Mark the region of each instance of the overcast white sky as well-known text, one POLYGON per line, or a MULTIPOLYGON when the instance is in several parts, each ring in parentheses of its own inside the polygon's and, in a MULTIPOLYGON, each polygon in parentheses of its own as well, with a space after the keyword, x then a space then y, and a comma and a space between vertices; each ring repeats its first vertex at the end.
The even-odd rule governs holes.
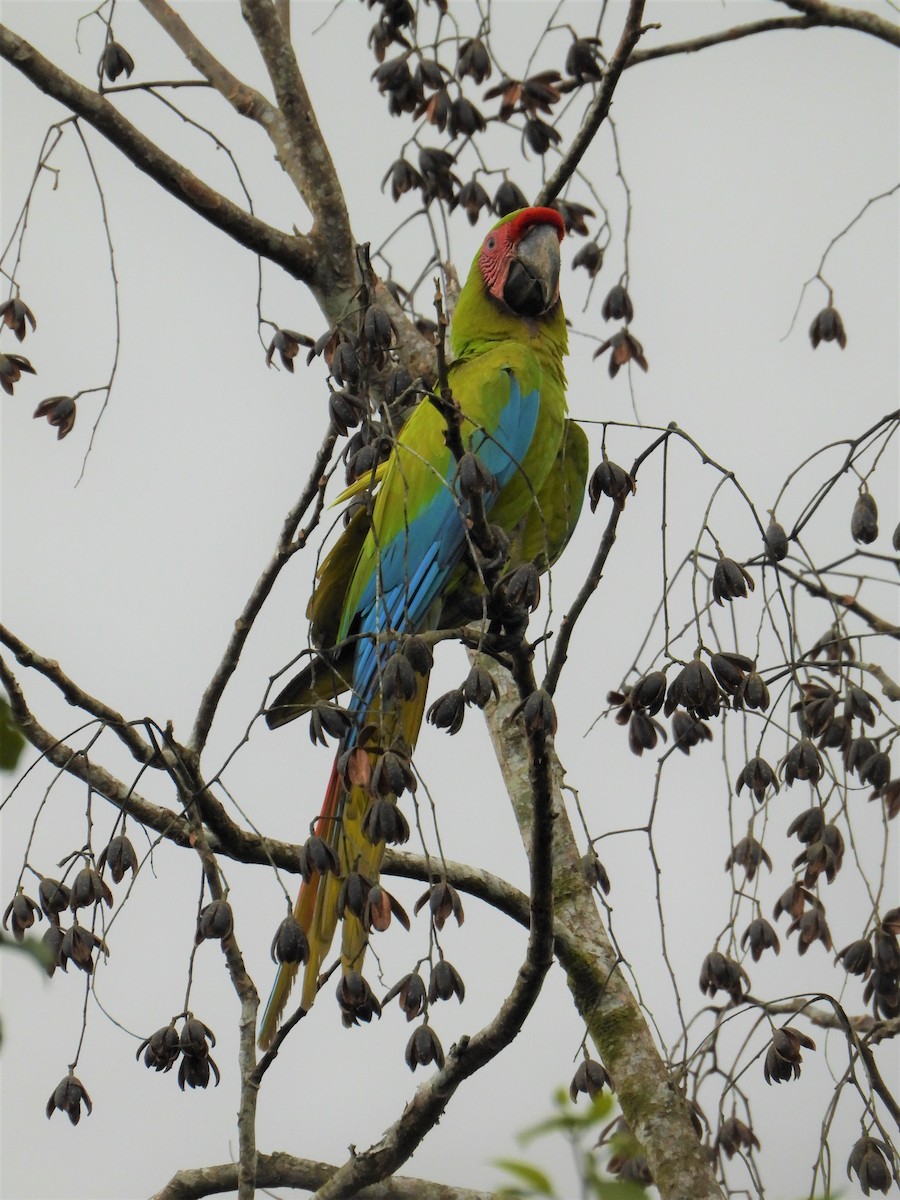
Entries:
MULTIPOLYGON (((184 735, 233 623, 306 476, 326 421, 323 370, 267 371, 255 330, 256 263, 126 165, 88 132, 107 202, 122 296, 122 353, 117 381, 82 482, 76 487, 97 404, 85 396, 74 432, 63 442, 31 412, 42 398, 103 383, 112 354, 111 285, 96 196, 77 140, 68 134, 32 204, 19 282, 40 323, 21 348, 39 371, 2 399, 2 619, 23 639, 130 718, 150 715, 184 735)), ((785 340, 799 292, 830 240, 868 199, 898 181, 897 51, 851 32, 778 34, 634 69, 623 78, 613 109, 633 206, 630 292, 651 372, 633 381, 640 419, 655 426, 675 420, 740 479, 764 516, 787 473, 817 445, 859 432, 898 404, 898 230, 896 197, 879 203, 830 256, 826 270, 848 330, 848 348, 810 349, 806 331, 825 294, 813 289, 785 340)), ((94 1006, 78 1069, 96 1109, 77 1129, 42 1110, 78 1044, 84 977, 74 970, 47 983, 30 965, 3 955, 0 1193, 7 1200, 41 1197, 135 1197, 153 1193, 177 1168, 227 1160, 234 1152, 236 1005, 216 946, 199 949, 191 1007, 219 1036, 220 1088, 181 1095, 173 1075, 153 1076, 133 1062, 137 1042, 182 1009, 197 894, 197 864, 161 847, 109 931, 110 961, 97 975, 97 997, 121 1031, 94 1006)), ((629 756, 623 731, 608 721, 586 732, 635 656, 659 596, 660 465, 646 470, 559 691, 559 751, 594 835, 646 821, 656 762, 629 756)), ((327 994, 288 1043, 262 1089, 259 1146, 334 1162, 377 1138, 417 1085, 402 1060, 408 1030, 394 1005, 374 1027, 345 1031, 327 994)), ((555 971, 524 1034, 494 1067, 466 1085, 406 1173, 487 1189, 500 1182, 490 1160, 516 1154, 514 1134, 547 1114, 555 1086, 569 1082, 582 1031, 555 971)), ((346 2, 324 26, 330 4, 294 4, 296 45, 311 94, 345 183, 356 236, 377 246, 414 204, 393 205, 378 186, 410 127, 389 118, 370 81, 369 10, 346 2)), ((751 814, 747 797, 730 806, 717 744, 666 769, 656 824, 669 943, 688 1008, 696 1005, 698 967, 727 919, 729 886, 722 864, 751 814)), ((483 727, 471 715, 456 740, 425 734, 416 762, 436 801, 444 850, 525 884, 525 863, 483 727)), ((225 777, 248 818, 272 836, 302 840, 328 776, 329 753, 311 750, 304 727, 271 734, 256 725, 225 777)), ((604 135, 584 166, 614 216, 613 242, 592 308, 583 316, 585 278, 568 267, 579 240, 565 243, 563 296, 576 329, 569 368, 571 412, 586 421, 635 419, 624 372, 613 382, 581 332, 604 337, 598 301, 621 272, 622 197, 604 135)), ((213 775, 242 735, 271 676, 305 644, 304 611, 314 563, 310 553, 284 573, 227 694, 204 766, 213 775)), ((667 1039, 678 1030, 670 985, 661 964, 653 878, 643 837, 630 834, 600 844, 612 880, 615 929, 667 1039)), ((433 1015, 444 1047, 488 1018, 515 975, 525 937, 470 899, 464 928, 444 931, 444 950, 465 976, 468 998, 433 1015)), ((771 1196, 789 1198, 808 1188, 821 1094, 846 1061, 836 1040, 794 1086, 757 1091, 758 1134, 774 1162, 771 1196)), ((43 872, 85 840, 83 791, 38 770, 3 812, 3 907, 12 895, 34 810, 47 797, 29 860, 43 872)), ((5 66, 2 70, 2 242, 7 240, 27 190, 45 128, 61 111, 5 66)), ((6 0, 1 19, 82 80, 91 81, 103 34, 96 18, 82 25, 80 57, 73 38, 81 4, 6 0)), ((273 977, 267 949, 284 904, 279 887, 264 874, 228 868, 239 938, 261 993, 273 977)), ((238 155, 262 217, 287 228, 306 219, 259 132, 227 114, 218 129, 238 155)), ((717 477, 683 448, 670 455, 670 564, 691 550, 717 477)), ((149 101, 129 95, 121 106, 212 183, 238 196, 225 156, 149 101)), ((185 19, 239 75, 266 87, 236 3, 184 4, 185 19)), ((775 5, 649 3, 650 44, 775 12, 775 5)), ((183 60, 135 3, 118 5, 115 31, 137 60, 136 79, 186 76, 183 60)), ((755 991, 769 995, 844 985, 821 946, 800 960, 789 942, 777 963, 751 968, 755 991)), ((324 323, 301 288, 266 267, 263 314, 317 336, 324 323)), ((520 72, 549 4, 495 4, 507 69, 520 72)), ((605 517, 586 514, 553 583, 554 628, 594 552, 605 517)), ((777 870, 760 885, 766 910, 791 879, 784 829, 808 799, 795 788, 771 806, 777 870)), ((725 551, 743 559, 757 552, 754 524, 726 489, 712 515, 725 551)), ((848 480, 826 508, 809 542, 844 553, 855 486, 848 480)), ((426 951, 427 931, 423 921, 382 941, 388 984, 426 951)), ((866 913, 861 886, 849 877, 829 913, 837 947, 856 936, 866 913)), ((875 476, 885 552, 900 509, 896 444, 875 476)), ((52 730, 68 736, 76 718, 51 690, 29 679, 36 708, 52 730)), ((483 234, 456 215, 452 236, 457 265, 464 271, 483 234)), ((421 262, 424 229, 389 250, 402 280, 421 262)), ((461 650, 447 648, 434 675, 433 694, 459 682, 466 668, 461 650)), ((608 453, 626 465, 649 441, 647 433, 612 430, 608 453)), ((855 1133, 850 1107, 833 1140, 838 1177, 855 1133)), ((176 96, 203 122, 223 109, 217 96, 176 96)), ((791 491, 782 519, 788 526, 822 475, 791 491)), ((738 618, 751 652, 760 615, 758 594, 738 618)), ((567 1151, 534 1149, 566 1187, 567 1151)), ((567 18, 584 29, 597 5, 574 3, 567 18)), ((161 779, 139 783, 149 797, 169 802, 161 779)), ((94 804, 96 846, 111 817, 94 804)), ((536 191, 537 174, 513 169, 520 186, 536 191)), ((898 901, 895 843, 887 905, 898 901)), ((422 889, 395 887, 408 909, 422 889)), ((844 997, 849 1010, 862 1011, 858 987, 844 997)), ((675 628, 691 616, 682 592, 675 628)), ((131 769, 109 746, 112 769, 131 769)), ((862 846, 871 829, 854 813, 862 846)), ((536 66, 560 65, 547 49, 536 66)))

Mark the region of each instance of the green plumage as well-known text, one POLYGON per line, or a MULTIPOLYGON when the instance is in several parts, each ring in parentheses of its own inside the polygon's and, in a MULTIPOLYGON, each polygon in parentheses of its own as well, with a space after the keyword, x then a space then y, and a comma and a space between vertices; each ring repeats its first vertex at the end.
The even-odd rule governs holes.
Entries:
MULTIPOLYGON (((580 510, 587 470, 587 443, 583 432, 566 419, 565 382, 562 360, 567 348, 566 324, 558 297, 560 218, 552 209, 528 209, 505 218, 487 235, 459 297, 451 330, 452 363, 447 381, 463 417, 460 435, 498 480, 498 492, 484 497, 491 521, 510 535, 510 567, 529 561, 546 571, 566 546, 580 510)), ((392 454, 380 472, 372 512, 356 514, 321 565, 309 612, 312 640, 322 655, 285 687, 266 715, 270 727, 285 724, 321 700, 349 693, 354 726, 338 754, 358 746, 355 733, 364 727, 378 727, 380 750, 365 744, 373 772, 380 754, 398 734, 412 750, 423 711, 425 680, 413 700, 388 706, 380 699, 377 639, 381 630, 408 632, 437 627, 452 628, 463 622, 461 598, 483 587, 467 553, 466 510, 456 488, 456 465, 446 442, 446 419, 435 405, 423 399, 400 432, 392 454)), ((357 871, 371 884, 376 881, 384 845, 368 843, 364 833, 369 805, 384 801, 371 784, 357 777, 352 783, 333 774, 318 830, 338 851, 342 873, 357 871)), ((336 898, 341 882, 328 875, 325 887, 317 876, 302 886, 296 912, 312 944, 301 1003, 308 1008, 337 922, 336 898)), ((359 971, 368 933, 360 920, 344 916, 343 971, 359 971)), ((296 967, 282 968, 259 1036, 263 1045, 270 1043, 296 967)))

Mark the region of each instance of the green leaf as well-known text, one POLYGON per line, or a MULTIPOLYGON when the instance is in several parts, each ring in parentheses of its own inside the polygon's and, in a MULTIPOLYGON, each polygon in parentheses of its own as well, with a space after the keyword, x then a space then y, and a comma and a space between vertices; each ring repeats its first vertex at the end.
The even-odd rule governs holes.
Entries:
POLYGON ((520 1160, 504 1159, 494 1160, 494 1165, 506 1171, 528 1186, 531 1194, 554 1198, 555 1192, 548 1176, 538 1168, 531 1164, 520 1160))
POLYGON ((647 1200, 648 1191, 639 1184, 629 1181, 602 1181, 595 1184, 595 1194, 598 1200, 647 1200))
POLYGON ((13 720, 10 705, 4 697, 0 696, 0 770, 13 771, 16 767, 25 744, 25 739, 19 728, 13 720))

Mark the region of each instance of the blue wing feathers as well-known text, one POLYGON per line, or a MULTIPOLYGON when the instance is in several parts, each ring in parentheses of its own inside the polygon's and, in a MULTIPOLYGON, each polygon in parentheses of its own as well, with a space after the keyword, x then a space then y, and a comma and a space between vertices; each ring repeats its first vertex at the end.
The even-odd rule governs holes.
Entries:
MULTIPOLYGON (((364 711, 373 694, 378 662, 391 652, 391 647, 378 647, 374 636, 386 628, 408 633, 423 628, 433 603, 464 553, 466 533, 465 510, 452 483, 456 463, 449 459, 448 476, 425 506, 379 550, 377 569, 362 594, 357 608, 359 640, 355 663, 352 711, 364 711)), ((478 429, 471 439, 471 447, 502 488, 509 482, 525 456, 533 438, 539 410, 540 393, 536 389, 524 395, 513 373, 507 370, 510 388, 507 402, 499 412, 496 427, 478 429)), ((488 492, 484 498, 486 511, 490 511, 495 496, 488 492)))

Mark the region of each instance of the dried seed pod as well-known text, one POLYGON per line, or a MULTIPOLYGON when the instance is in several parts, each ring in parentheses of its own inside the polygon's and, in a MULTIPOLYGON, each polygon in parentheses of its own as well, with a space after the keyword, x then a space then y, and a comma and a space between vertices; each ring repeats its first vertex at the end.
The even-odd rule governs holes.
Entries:
POLYGON ((589 481, 588 492, 592 512, 597 510, 601 494, 611 498, 619 510, 623 510, 628 496, 635 494, 636 486, 634 478, 619 465, 605 458, 592 474, 589 481))
POLYGON ((211 1029, 198 1019, 192 1016, 188 1016, 185 1021, 180 1035, 179 1042, 180 1049, 185 1055, 195 1057, 207 1057, 210 1047, 216 1046, 216 1039, 211 1029))
POLYGON ((69 930, 63 932, 62 940, 59 946, 59 965, 63 971, 67 971, 67 962, 72 961, 77 968, 90 975, 93 970, 93 949, 101 948, 106 952, 104 944, 100 938, 92 932, 84 927, 74 923, 69 930))
POLYGON ((703 962, 699 982, 701 991, 713 998, 719 990, 727 992, 734 1003, 739 1003, 749 988, 750 980, 745 970, 733 959, 716 950, 707 955, 703 962))
POLYGON ((39 901, 44 912, 51 921, 58 923, 59 914, 69 907, 71 893, 69 888, 66 884, 49 877, 41 878, 39 886, 39 901))
POLYGON ((733 1115, 722 1123, 718 1131, 715 1141, 716 1148, 724 1152, 730 1161, 737 1152, 742 1154, 760 1148, 760 1143, 752 1128, 733 1115))
POLYGON ((816 747, 808 737, 804 736, 791 749, 781 762, 779 772, 789 787, 797 780, 807 780, 814 786, 824 775, 824 763, 816 747))
POLYGON ((526 144, 537 154, 543 156, 551 147, 560 143, 562 139, 561 132, 552 125, 538 117, 530 117, 525 122, 524 133, 526 144))
POLYGON ((463 980, 456 969, 442 957, 432 968, 429 984, 428 999, 430 1003, 434 1003, 438 1000, 446 1001, 455 995, 461 1004, 465 997, 465 988, 463 980))
POLYGON ((588 853, 581 857, 581 865, 584 877, 590 886, 599 888, 607 896, 611 889, 611 883, 605 867, 592 847, 588 853))
POLYGON ((78 1078, 70 1071, 68 1075, 61 1080, 51 1095, 46 1106, 46 1115, 49 1119, 56 1110, 66 1113, 71 1123, 76 1126, 80 1121, 82 1105, 89 1116, 92 1111, 92 1102, 84 1086, 78 1078))
POLYGON ((117 884, 121 882, 126 872, 130 870, 133 878, 137 874, 138 868, 137 856, 131 841, 124 835, 118 835, 113 837, 101 853, 98 859, 97 868, 101 873, 108 864, 113 881, 117 884))
POLYGON ((614 378, 622 366, 633 360, 645 373, 648 369, 649 365, 641 344, 635 336, 627 329, 623 329, 602 343, 591 357, 596 358, 608 350, 611 351, 608 369, 610 377, 614 378))
POLYGON ((112 892, 94 867, 85 866, 76 875, 72 885, 69 904, 73 912, 80 908, 89 906, 96 903, 104 902, 111 908, 113 901, 112 892))
POLYGON ((388 703, 395 701, 409 701, 414 698, 417 688, 416 674, 406 655, 400 651, 395 651, 387 661, 383 669, 381 677, 381 687, 383 700, 388 703))
POLYGON ((580 83, 601 80, 603 73, 603 69, 598 59, 600 39, 592 37, 575 37, 568 50, 565 62, 565 70, 567 74, 572 76, 580 83))
POLYGON ((458 80, 469 75, 479 87, 491 74, 492 67, 489 53, 484 43, 479 38, 472 38, 462 41, 459 45, 457 55, 456 73, 458 80))
MULTIPOLYGON (((77 413, 75 400, 68 396, 54 396, 41 401, 33 413, 34 418, 45 417, 50 425, 57 429, 57 440, 61 440, 69 434, 74 426, 77 413)), ((4 381, 0 376, 0 385, 4 381)))
POLYGON ((821 341, 837 341, 841 348, 845 348, 847 340, 841 316, 835 308, 829 305, 817 314, 810 327, 809 334, 813 349, 817 348, 821 341))
POLYGON ((598 274, 602 267, 604 259, 604 250, 596 241, 590 241, 583 244, 574 255, 572 261, 572 269, 584 268, 592 279, 598 274))
POLYGON ((415 188, 421 188, 423 184, 422 177, 414 167, 401 157, 394 162, 382 181, 381 185, 382 191, 389 178, 391 182, 391 196, 396 203, 401 196, 415 188))
POLYGON ((104 76, 113 83, 124 71, 126 77, 130 77, 135 67, 134 60, 127 50, 119 43, 113 40, 107 43, 99 61, 97 70, 100 77, 104 76))
POLYGON ((369 892, 372 886, 371 882, 357 871, 350 871, 342 883, 337 902, 337 910, 339 917, 343 917, 348 912, 362 921, 369 892))
POLYGON ((0 304, 0 324, 11 329, 19 342, 23 341, 26 335, 26 321, 30 326, 33 332, 36 328, 36 321, 31 309, 17 296, 0 304))
MULTIPOLYGON (((459 136, 470 137, 486 129, 487 123, 481 111, 465 96, 460 95, 450 103, 447 127, 451 139, 459 136)), ((474 178, 465 188, 472 189, 468 203, 460 199, 460 203, 466 208, 471 224, 475 224, 480 208, 490 208, 490 198, 482 186, 474 178), (473 205, 475 215, 474 219, 469 210, 469 204, 473 205)))
POLYGON ((720 687, 728 694, 734 696, 739 693, 746 677, 745 672, 741 665, 736 662, 734 656, 717 653, 710 657, 710 666, 720 687))
POLYGON ((665 699, 667 679, 664 671, 653 671, 641 677, 635 684, 631 692, 631 700, 634 707, 646 709, 649 714, 655 715, 663 705, 665 699))
POLYGON ((465 714, 465 699, 462 689, 457 688, 445 693, 436 700, 429 708, 426 715, 426 720, 438 728, 445 729, 452 735, 458 732, 462 725, 465 714))
POLYGON ((861 1136, 854 1145, 847 1162, 847 1177, 851 1179, 851 1171, 857 1176, 864 1196, 869 1196, 875 1189, 885 1195, 891 1190, 893 1175, 890 1165, 893 1159, 893 1153, 883 1141, 869 1136, 861 1136))
POLYGON ((528 207, 528 200, 524 193, 515 183, 508 179, 504 179, 498 188, 493 201, 493 209, 496 217, 503 217, 522 208, 528 207))
POLYGON ((496 693, 496 686, 489 672, 483 667, 475 664, 471 669, 463 685, 462 691, 467 704, 483 709, 496 693))
POLYGON ((342 874, 337 853, 333 846, 318 835, 311 835, 300 850, 299 859, 299 864, 301 875, 305 882, 310 882, 314 874, 323 875, 330 872, 336 876, 342 874))
POLYGON ((433 665, 433 654, 429 644, 419 635, 410 635, 405 638, 401 645, 401 652, 406 658, 415 673, 422 677, 427 677, 433 665))
POLYGON ((444 879, 431 886, 417 901, 413 909, 417 915, 427 902, 435 928, 439 931, 443 929, 445 923, 449 916, 453 915, 460 927, 464 922, 464 913, 460 898, 456 889, 444 879))
POLYGON ((816 1046, 813 1040, 793 1027, 786 1026, 775 1032, 766 1055, 764 1067, 764 1076, 767 1083, 779 1083, 799 1077, 802 1060, 801 1048, 815 1050, 816 1046))
POLYGON ((758 962, 765 949, 773 949, 777 956, 780 952, 780 943, 775 931, 769 922, 763 918, 759 917, 752 921, 743 934, 741 940, 741 945, 743 949, 749 948, 754 962, 758 962))
POLYGON ((832 951, 832 941, 830 931, 823 911, 819 908, 810 908, 804 912, 802 916, 792 922, 788 929, 788 935, 796 931, 798 935, 798 952, 801 956, 805 954, 808 948, 817 941, 821 941, 827 950, 832 951))
POLYGON ((694 658, 675 677, 669 686, 665 704, 666 715, 671 715, 678 706, 682 706, 695 718, 708 718, 717 716, 720 709, 720 697, 719 690, 712 672, 699 658, 694 658))
POLYGON ((350 429, 356 428, 367 415, 369 410, 367 402, 361 397, 342 389, 329 392, 329 414, 333 425, 338 434, 342 436, 347 436, 350 429))
POLYGON ((233 915, 231 907, 226 899, 215 899, 203 908, 199 914, 197 928, 195 935, 195 944, 199 945, 203 940, 223 940, 231 935, 233 931, 233 915))
POLYGON ((632 301, 627 290, 622 283, 615 285, 606 296, 601 307, 601 314, 604 320, 624 320, 627 324, 633 319, 634 313, 632 301))
POLYGON ((5 910, 2 922, 3 927, 11 930, 16 941, 20 942, 24 940, 25 931, 33 926, 35 919, 43 920, 43 913, 36 902, 20 890, 14 897, 5 910))
POLYGON ((878 751, 870 756, 858 766, 857 771, 860 782, 867 783, 875 789, 883 788, 889 782, 891 774, 891 765, 889 756, 886 751, 878 751))
POLYGON ((772 562, 781 562, 787 557, 789 550, 788 538, 782 525, 773 518, 766 529, 764 536, 765 551, 772 562))
POLYGON ((522 714, 526 730, 530 734, 543 732, 553 736, 557 730, 557 718, 555 708, 550 694, 542 689, 538 689, 528 696, 521 707, 522 714))
POLYGON ((64 933, 58 924, 51 924, 42 937, 41 944, 45 967, 49 976, 53 976, 57 966, 61 965, 60 960, 60 953, 64 937, 64 933))
POLYGON ((736 698, 737 705, 753 710, 766 710, 770 704, 770 695, 766 684, 761 675, 755 671, 751 671, 743 681, 736 698))
POLYGON ((801 843, 811 843, 821 838, 825 823, 823 810, 819 806, 814 806, 802 813, 792 821, 788 828, 788 836, 796 835, 801 843))
POLYGON ((850 943, 837 953, 835 961, 840 963, 848 973, 862 977, 866 979, 871 972, 874 956, 871 940, 867 937, 850 943))
POLYGON ((672 724, 674 740, 674 745, 685 754, 689 754, 691 750, 703 741, 711 741, 713 735, 708 726, 681 709, 677 709, 672 716, 672 724))
POLYGON ((592 1100, 606 1087, 612 1090, 612 1082, 605 1068, 598 1062, 590 1058, 586 1057, 579 1065, 569 1085, 569 1095, 571 1100, 575 1102, 579 1094, 587 1094, 592 1100))
POLYGON ((660 736, 667 741, 667 735, 662 725, 643 710, 639 709, 632 712, 628 725, 629 750, 637 756, 641 756, 645 750, 654 749, 660 736))
POLYGON ((872 495, 867 491, 862 491, 858 497, 854 505, 851 516, 851 535, 855 543, 869 545, 878 538, 878 514, 877 505, 872 495))
POLYGON ((371 887, 367 897, 362 922, 365 928, 369 931, 383 932, 390 926, 392 919, 396 918, 401 925, 408 931, 410 927, 409 917, 403 907, 395 897, 380 885, 376 883, 371 887))
POLYGON ((712 584, 712 591, 715 602, 721 606, 724 600, 730 602, 734 599, 746 597, 748 590, 752 591, 756 588, 753 579, 745 569, 732 559, 723 557, 718 560, 714 570, 712 584))
POLYGON ((280 924, 273 939, 270 952, 274 963, 295 963, 304 964, 309 961, 310 949, 307 936, 300 923, 293 914, 289 914, 280 924))
POLYGON ((736 782, 736 794, 740 794, 741 790, 745 786, 752 791, 757 802, 762 803, 767 789, 772 786, 777 794, 779 786, 775 773, 770 765, 762 757, 754 756, 747 763, 738 775, 736 782))
POLYGON ((309 732, 310 739, 313 744, 327 745, 327 737, 340 738, 349 730, 351 722, 348 713, 343 709, 334 704, 322 702, 311 708, 309 712, 310 719, 309 732))
POLYGON ((804 887, 799 883, 795 882, 781 894, 774 907, 773 914, 776 920, 783 912, 796 919, 802 914, 808 904, 814 908, 822 907, 820 901, 804 887))
POLYGON ((751 881, 755 876, 760 865, 765 864, 771 872, 772 866, 771 859, 761 843, 751 836, 747 836, 739 841, 726 860, 725 869, 730 870, 734 867, 740 867, 744 870, 747 881, 751 881))
POLYGON ((393 799, 377 798, 369 806, 362 821, 362 831, 368 840, 376 845, 381 842, 388 844, 402 844, 409 840, 410 832, 409 823, 393 799))
MULTIPOLYGON (((0 353, 0 387, 9 395, 14 394, 14 384, 19 381, 23 372, 33 374, 37 372, 28 359, 21 355, 0 353)), ((53 397, 53 401, 61 400, 61 397, 53 397)), ((34 415, 48 415, 43 411, 34 415)))
POLYGON ((414 1071, 418 1065, 427 1065, 432 1062, 440 1069, 444 1065, 445 1057, 439 1040, 430 1025, 422 1024, 414 1031, 409 1040, 405 1052, 405 1060, 410 1069, 414 1071))
POLYGON ((277 328, 267 349, 265 364, 270 367, 274 357, 277 352, 283 368, 290 373, 294 373, 294 360, 298 354, 301 344, 312 349, 315 344, 312 339, 305 335, 292 330, 277 328))
POLYGON ((135 1058, 139 1060, 143 1053, 145 1066, 158 1072, 166 1072, 170 1070, 181 1052, 180 1039, 173 1020, 168 1026, 159 1029, 141 1043, 136 1052, 135 1058))
POLYGON ((459 460, 457 466, 458 484, 460 495, 465 499, 470 499, 476 495, 482 495, 486 493, 495 494, 498 490, 499 486, 496 479, 476 454, 468 450, 459 460))
POLYGON ((364 1022, 368 1023, 375 1017, 381 1017, 381 1005, 374 995, 368 983, 358 971, 348 970, 342 975, 337 987, 336 994, 341 1010, 343 1024, 348 1027, 364 1022))
POLYGON ((215 1076, 215 1086, 219 1085, 221 1076, 215 1061, 207 1054, 201 1057, 196 1057, 185 1052, 182 1058, 178 1076, 179 1087, 183 1091, 185 1087, 205 1089, 208 1085, 211 1077, 215 1076))
POLYGON ((426 1007, 426 991, 424 982, 419 974, 415 972, 405 976, 385 995, 383 1003, 386 1004, 394 998, 398 998, 399 1005, 406 1015, 407 1021, 411 1021, 424 1012, 426 1007))

